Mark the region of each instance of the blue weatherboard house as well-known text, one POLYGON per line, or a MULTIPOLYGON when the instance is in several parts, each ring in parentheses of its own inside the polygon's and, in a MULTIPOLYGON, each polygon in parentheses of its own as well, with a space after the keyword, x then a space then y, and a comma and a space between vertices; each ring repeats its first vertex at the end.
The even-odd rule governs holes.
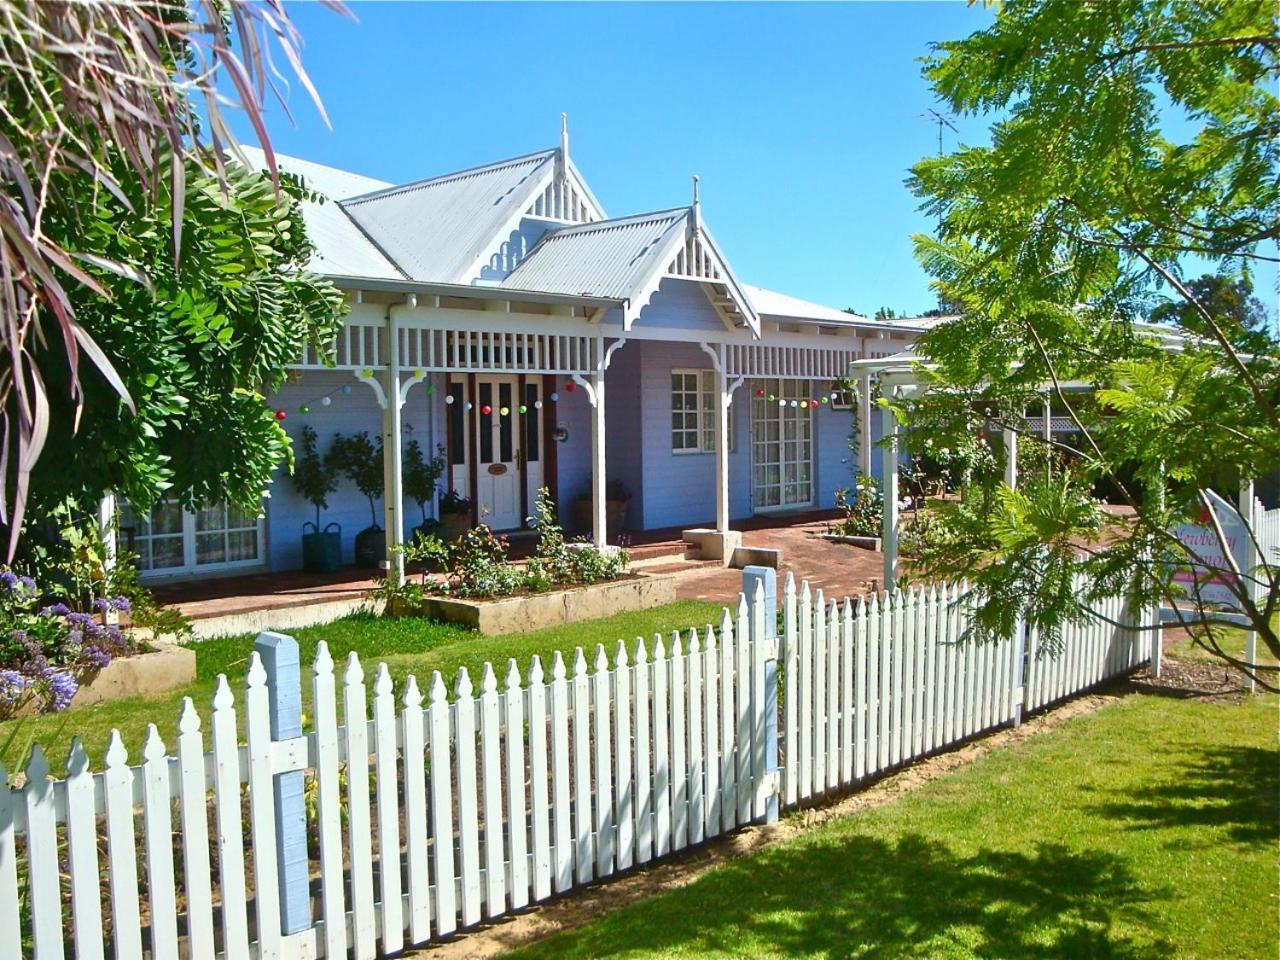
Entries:
MULTIPOLYGON (((704 557, 733 545, 732 523, 760 514, 832 508, 835 488, 851 483, 854 469, 875 470, 869 375, 861 375, 855 396, 833 389, 857 360, 900 354, 921 329, 911 321, 877 321, 747 284, 738 278, 703 216, 695 178, 690 206, 610 218, 571 159, 564 129, 558 147, 400 186, 284 156, 278 162, 331 201, 307 206, 305 216, 318 253, 312 265, 346 292, 350 312, 328 358, 310 351, 293 366, 288 384, 270 400, 294 439, 310 424, 324 450, 336 433, 382 435, 386 494, 376 515, 391 544, 404 540, 423 519, 416 504, 403 502, 402 447, 411 438, 430 456, 443 446, 447 463, 439 487, 469 501, 470 520, 503 531, 525 527, 539 487, 550 489, 564 525, 607 545, 606 513, 626 510, 621 525, 628 530, 703 527, 704 557)), ((218 507, 191 514, 170 503, 143 517, 123 509, 121 522, 148 575, 296 569, 302 565, 301 529, 315 514, 282 471, 272 486, 261 518, 218 507)), ((321 519, 342 525, 343 561, 352 561, 355 532, 370 525, 370 503, 344 480, 321 519)))

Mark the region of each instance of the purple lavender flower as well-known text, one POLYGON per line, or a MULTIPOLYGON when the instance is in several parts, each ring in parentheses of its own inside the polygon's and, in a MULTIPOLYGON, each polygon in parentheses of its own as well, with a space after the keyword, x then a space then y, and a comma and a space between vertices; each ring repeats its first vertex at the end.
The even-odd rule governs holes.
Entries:
POLYGON ((73 611, 64 603, 60 602, 44 608, 39 611, 39 615, 43 617, 65 617, 73 611))
POLYGON ((44 672, 44 679, 48 685, 48 698, 47 705, 53 712, 60 712, 68 707, 79 688, 79 684, 71 673, 63 671, 50 667, 44 672))
POLYGON ((93 601, 93 605, 94 609, 100 612, 106 612, 107 610, 112 609, 112 602, 106 598, 98 598, 93 601))
POLYGON ((23 589, 27 591, 36 591, 36 582, 30 576, 21 576, 20 582, 23 589))
POLYGON ((81 652, 82 659, 89 665, 98 669, 105 668, 113 659, 111 653, 107 650, 101 647, 94 645, 86 645, 81 652))
POLYGON ((95 623, 93 615, 87 613, 75 612, 69 612, 64 615, 65 621, 70 628, 85 628, 95 623))
POLYGON ((111 601, 112 606, 119 612, 131 612, 131 602, 126 596, 118 596, 111 601))
POLYGON ((6 570, 0 571, 0 583, 6 591, 11 593, 15 591, 15 588, 19 588, 21 584, 20 578, 11 571, 6 570))

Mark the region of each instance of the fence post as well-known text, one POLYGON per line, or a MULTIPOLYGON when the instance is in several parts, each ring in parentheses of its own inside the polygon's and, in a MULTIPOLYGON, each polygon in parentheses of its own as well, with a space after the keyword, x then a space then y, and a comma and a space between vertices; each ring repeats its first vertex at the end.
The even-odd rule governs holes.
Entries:
POLYGON ((1020 727, 1026 698, 1025 683, 1025 669, 1029 651, 1029 635, 1024 618, 1019 616, 1015 621, 1011 647, 1013 660, 1011 672, 1011 688, 1010 692, 1012 712, 1012 727, 1020 727))
POLYGON ((748 566, 743 569, 743 594, 751 601, 748 606, 752 639, 763 637, 766 647, 764 669, 764 703, 755 705, 756 711, 763 710, 764 756, 764 773, 773 780, 766 801, 765 822, 776 822, 779 816, 780 772, 778 766, 778 678, 777 674, 779 645, 777 641, 777 572, 773 567, 748 566), (757 590, 762 594, 762 603, 757 600, 757 590))
MULTIPOLYGON (((273 784, 276 818, 276 848, 282 932, 286 935, 303 931, 311 926, 303 770, 295 770, 275 775, 273 784)), ((271 736, 276 741, 293 739, 302 736, 300 661, 298 645, 292 637, 272 632, 261 632, 255 642, 255 648, 267 673, 271 736)))

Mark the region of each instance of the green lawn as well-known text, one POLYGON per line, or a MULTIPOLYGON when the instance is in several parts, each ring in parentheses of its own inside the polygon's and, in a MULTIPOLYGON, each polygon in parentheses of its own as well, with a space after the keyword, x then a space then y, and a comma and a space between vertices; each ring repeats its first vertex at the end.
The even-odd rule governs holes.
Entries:
MULTIPOLYGON (((310 664, 319 640, 326 641, 340 673, 348 653, 357 651, 365 668, 367 684, 371 687, 377 663, 385 661, 398 685, 406 675, 416 674, 424 690, 434 670, 441 671, 451 687, 458 668, 465 666, 478 684, 485 661, 492 661, 503 680, 508 659, 515 657, 523 670, 534 655, 540 655, 547 670, 556 649, 568 654, 582 645, 592 657, 596 643, 604 643, 611 657, 619 639, 627 639, 629 651, 635 637, 720 622, 720 606, 692 599, 640 612, 622 613, 601 620, 500 637, 486 637, 459 627, 413 618, 385 619, 359 614, 325 625, 291 631, 299 642, 302 658, 304 711, 310 712, 310 664)), ((153 698, 131 698, 33 718, 16 719, 0 723, 0 761, 13 773, 34 741, 41 743, 55 771, 64 763, 72 736, 79 736, 96 764, 101 760, 112 728, 118 728, 132 757, 139 758, 149 723, 154 722, 172 749, 183 696, 191 696, 205 724, 218 673, 225 673, 239 697, 252 647, 253 635, 196 642, 197 680, 190 685, 153 698)))
POLYGON ((511 955, 515 958, 615 957, 1110 958, 1275 958, 1277 946, 1277 840, 1280 833, 1280 755, 1277 751, 1277 698, 1259 696, 1240 706, 1157 695, 1135 695, 990 756, 880 808, 830 822, 796 839, 715 869, 688 886, 654 897, 511 955))

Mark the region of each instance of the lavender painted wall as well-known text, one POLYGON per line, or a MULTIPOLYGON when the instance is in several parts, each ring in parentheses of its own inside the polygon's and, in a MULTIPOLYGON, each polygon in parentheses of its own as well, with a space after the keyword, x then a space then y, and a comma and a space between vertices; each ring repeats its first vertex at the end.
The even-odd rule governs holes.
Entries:
MULTIPOLYGON (((288 384, 267 403, 288 413, 284 426, 295 442, 304 426, 310 424, 317 432, 320 452, 327 450, 335 433, 347 434, 365 430, 375 437, 381 431, 382 413, 371 387, 357 381, 351 373, 343 371, 307 371, 298 382, 288 384), (312 411, 304 416, 297 411, 301 404, 309 405, 312 411), (331 404, 322 406, 320 397, 331 393, 331 404), (345 384, 351 386, 351 393, 340 393, 345 384)), ((303 524, 314 520, 314 508, 297 493, 286 469, 278 470, 268 491, 266 514, 266 546, 268 565, 273 570, 298 569, 301 565, 301 539, 303 524)), ((343 563, 354 561, 354 535, 370 524, 369 502, 344 478, 329 499, 329 508, 321 513, 321 526, 335 521, 342 526, 343 563)), ((432 407, 443 407, 441 386, 431 397, 421 383, 410 390, 402 414, 407 436, 416 437, 426 451, 434 450, 435 442, 445 439, 440 424, 433 424, 432 407)), ((421 521, 417 504, 405 504, 406 534, 421 521)), ((383 522, 382 501, 374 503, 379 525, 383 522)))

